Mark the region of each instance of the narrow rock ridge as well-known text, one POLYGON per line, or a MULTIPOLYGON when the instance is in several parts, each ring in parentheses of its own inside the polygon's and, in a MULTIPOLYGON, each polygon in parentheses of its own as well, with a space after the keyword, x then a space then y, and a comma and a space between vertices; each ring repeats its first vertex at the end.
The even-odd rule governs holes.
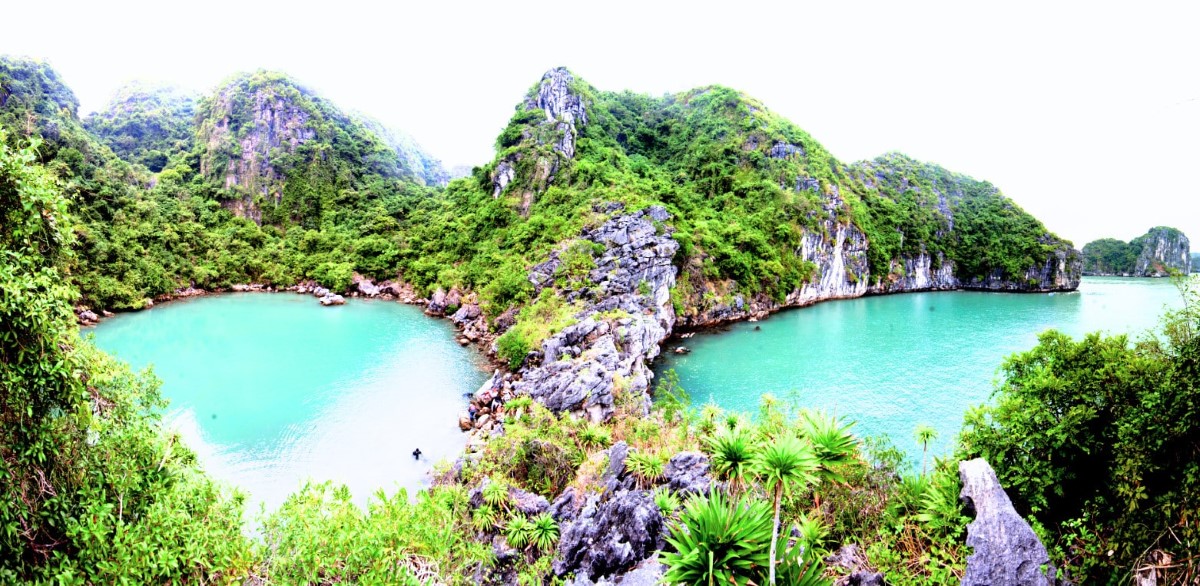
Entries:
MULTIPOLYGON (((659 354, 661 344, 671 333, 676 319, 669 295, 677 273, 671 261, 678 248, 665 224, 670 217, 663 208, 655 206, 635 213, 618 215, 596 228, 585 230, 580 238, 604 246, 583 287, 562 291, 567 301, 583 301, 586 307, 576 315, 577 322, 544 340, 531 363, 519 370, 520 380, 514 384, 517 393, 527 393, 555 412, 568 412, 597 421, 607 420, 612 414, 617 393, 626 391, 643 402, 643 411, 648 409, 648 391, 653 375, 648 364, 659 354)), ((555 251, 547 262, 535 266, 529 278, 539 290, 549 284, 560 266, 559 254, 555 251)), ((621 210, 620 204, 610 204, 604 211, 610 213, 621 210)))
POLYGON ((1055 569, 1046 550, 1028 523, 1016 512, 993 470, 985 460, 977 459, 959 462, 959 471, 963 486, 960 497, 974 519, 967 527, 967 546, 973 550, 967 559, 966 571, 961 584, 965 586, 984 586, 1006 584, 1033 586, 1055 586, 1058 582, 1055 569))

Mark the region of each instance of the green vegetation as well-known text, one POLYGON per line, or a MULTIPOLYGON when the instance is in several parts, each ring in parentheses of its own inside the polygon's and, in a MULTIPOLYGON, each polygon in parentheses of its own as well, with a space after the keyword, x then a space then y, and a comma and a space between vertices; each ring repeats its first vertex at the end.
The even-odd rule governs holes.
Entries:
POLYGON ((196 106, 197 98, 176 88, 133 83, 119 89, 105 110, 92 115, 83 121, 84 127, 98 138, 121 158, 129 162, 139 164, 154 173, 161 172, 173 155, 191 150, 195 132, 196 106))
POLYGON ((1196 506, 1200 499, 1200 288, 1195 280, 1185 287, 1186 307, 1166 315, 1160 335, 1132 343, 1124 336, 1106 337, 1092 333, 1078 341, 1058 332, 1045 332, 1034 349, 1010 357, 1003 366, 1004 381, 997 391, 995 405, 968 413, 962 438, 963 456, 982 456, 992 463, 1019 510, 1036 520, 1056 558, 1080 582, 1097 583, 1119 581, 1156 550, 1166 552, 1185 569, 1196 567, 1195 551, 1200 551, 1200 534, 1196 506))
POLYGON ((108 583, 225 582, 247 572, 252 559, 241 529, 241 498, 224 492, 200 472, 193 454, 162 427, 158 382, 149 374, 137 375, 79 338, 70 306, 75 294, 62 280, 61 271, 71 263, 72 226, 66 203, 49 172, 36 163, 37 142, 19 150, 8 147, 6 133, 0 128, 0 330, 0 534, 0 582, 108 583))
POLYGON ((1084 272, 1095 274, 1132 274, 1135 269, 1137 258, 1141 251, 1141 247, 1112 238, 1106 238, 1091 242, 1085 245, 1082 250, 1084 257, 1084 272))
MULTIPOLYGON (((645 417, 642 398, 616 385, 617 416, 603 425, 552 413, 527 397, 517 397, 491 414, 505 429, 428 492, 374 496, 364 514, 343 489, 324 484, 307 485, 268 518, 254 539, 243 535, 241 498, 210 481, 177 437, 163 428, 157 384, 150 373, 136 375, 79 338, 71 308, 77 300, 96 308, 135 308, 184 286, 218 288, 245 281, 281 286, 309 278, 341 290, 359 274, 378 279, 402 277, 424 295, 439 288, 476 292, 487 316, 516 322, 496 339, 500 357, 514 369, 548 336, 571 324, 579 310, 556 290, 582 287, 599 251, 578 234, 604 220, 613 201, 630 210, 664 204, 674 219, 658 228, 678 241, 681 278, 671 298, 680 314, 702 311, 737 296, 780 301, 816 274, 795 251, 852 223, 866 236, 868 268, 876 281, 898 276, 898 261, 922 254, 954 264, 962 281, 995 277, 1016 280, 1067 246, 988 184, 895 154, 851 166, 840 163, 804 132, 735 90, 714 86, 659 98, 598 91, 577 79, 569 82, 589 121, 572 129, 537 107, 535 87, 497 141, 497 159, 441 190, 428 160, 403 155, 378 124, 347 115, 285 76, 263 72, 235 77, 197 104, 190 122, 185 100, 132 90, 84 125, 70 90, 42 63, 0 58, 0 433, 0 582, 111 583, 235 583, 249 576, 279 583, 471 581, 501 564, 492 550, 498 536, 516 552, 506 563, 522 583, 553 583, 550 561, 561 530, 550 516, 525 517, 514 504, 513 489, 553 498, 574 487, 582 496, 598 492, 610 444, 627 442, 629 472, 668 518, 673 550, 663 553, 670 582, 823 583, 820 554, 843 543, 859 543, 890 584, 956 584, 963 573, 965 525, 953 461, 923 462, 920 475, 887 443, 854 438, 847 423, 765 397, 758 417, 690 406, 676 379, 665 377, 664 400, 645 417), (723 488, 686 500, 660 485, 667 461, 683 451, 705 451, 723 488), (562 263, 551 288, 535 289, 527 273, 556 250, 562 263), (285 127, 262 133, 258 103, 272 104, 285 127), (497 191, 501 168, 512 168, 512 181, 497 191), (562 150, 568 131, 573 158, 562 150)), ((1186 309, 1169 317, 1161 337, 1131 344, 1124 338, 1044 336, 1037 348, 1008 360, 995 405, 969 414, 960 455, 987 457, 1061 562, 1077 580, 1112 581, 1157 549, 1191 569, 1200 540, 1194 503, 1199 502, 1197 300, 1193 294, 1186 309)))

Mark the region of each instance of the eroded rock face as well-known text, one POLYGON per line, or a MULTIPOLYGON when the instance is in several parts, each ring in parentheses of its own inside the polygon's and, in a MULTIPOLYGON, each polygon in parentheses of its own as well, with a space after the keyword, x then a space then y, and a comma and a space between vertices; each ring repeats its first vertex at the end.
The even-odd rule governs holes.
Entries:
MULTIPOLYGON (((671 333, 675 320, 669 289, 674 285, 676 272, 671 260, 679 247, 664 226, 669 216, 662 207, 652 207, 634 214, 618 215, 596 228, 583 231, 580 238, 603 246, 585 283, 561 292, 569 302, 582 301, 586 307, 576 316, 579 321, 543 341, 540 350, 540 363, 524 367, 515 386, 518 392, 529 394, 555 412, 570 412, 597 421, 607 420, 613 412, 615 385, 624 384, 629 392, 644 396, 654 375, 647 364, 659 354, 661 342, 671 333)), ((559 257, 556 251, 547 262, 534 268, 529 279, 539 290, 551 284, 559 266, 559 257)))
POLYGON ((966 571, 962 582, 963 586, 1019 585, 1040 586, 1054 586, 1056 573, 1045 548, 1040 542, 1027 522, 1017 513, 990 465, 982 459, 959 462, 959 471, 963 486, 960 496, 969 510, 974 510, 975 518, 967 527, 967 546, 973 549, 967 560, 966 571))

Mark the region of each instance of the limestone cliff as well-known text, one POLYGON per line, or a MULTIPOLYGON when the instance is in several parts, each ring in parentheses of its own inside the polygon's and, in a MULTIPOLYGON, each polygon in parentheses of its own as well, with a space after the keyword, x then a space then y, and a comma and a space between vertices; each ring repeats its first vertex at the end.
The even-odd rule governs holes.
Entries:
POLYGON ((1186 274, 1192 271, 1190 244, 1186 236, 1177 229, 1159 226, 1151 229, 1145 234, 1127 243, 1113 238, 1100 239, 1087 244, 1083 250, 1085 275, 1107 276, 1162 277, 1177 271, 1186 274))
POLYGON ((1173 270, 1187 274, 1190 270, 1190 244, 1188 238, 1177 229, 1162 226, 1153 228, 1146 234, 1136 239, 1131 243, 1141 248, 1134 266, 1134 275, 1161 277, 1166 276, 1173 270))
POLYGON ((223 189, 223 205, 235 213, 261 223, 265 220, 275 223, 291 221, 312 223, 335 194, 349 190, 368 197, 373 190, 366 186, 375 181, 443 184, 447 177, 438 162, 422 152, 410 153, 404 150, 416 144, 397 133, 387 134, 381 123, 364 121, 343 111, 285 75, 266 71, 234 77, 198 106, 198 135, 200 174, 223 189))

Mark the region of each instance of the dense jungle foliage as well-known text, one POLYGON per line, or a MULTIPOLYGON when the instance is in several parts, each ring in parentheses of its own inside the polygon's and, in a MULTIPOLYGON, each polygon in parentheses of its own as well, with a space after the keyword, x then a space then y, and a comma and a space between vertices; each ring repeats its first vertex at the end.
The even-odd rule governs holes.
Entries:
POLYGON ((121 91, 105 110, 80 123, 76 99, 51 69, 35 62, 3 57, 0 61, 0 118, 10 129, 9 141, 41 136, 39 159, 61 178, 77 217, 77 261, 69 272, 86 305, 99 309, 130 309, 189 285, 210 290, 245 281, 283 287, 308 278, 344 291, 355 272, 377 280, 402 278, 424 294, 453 287, 479 292, 491 316, 525 303, 532 292, 525 272, 584 226, 604 219, 596 204, 620 201, 632 209, 659 203, 670 209, 683 275, 675 295, 681 312, 729 300, 736 294, 782 300, 814 276, 814 266, 797 255, 806 238, 830 241, 837 223, 853 222, 865 235, 871 272, 851 276, 876 281, 904 273, 903 260, 930 253, 935 265, 952 261, 964 282, 996 273, 1015 280, 1064 244, 990 185, 896 154, 853 165, 840 163, 809 135, 739 92, 717 86, 656 98, 630 93, 601 92, 572 77, 570 86, 588 120, 571 127, 546 119, 534 86, 497 141, 497 159, 441 191, 445 172, 406 137, 364 117, 348 115, 286 76, 265 72, 236 76, 199 102, 169 89, 134 86, 121 91), (507 165, 514 179, 498 194, 495 176, 507 165))

